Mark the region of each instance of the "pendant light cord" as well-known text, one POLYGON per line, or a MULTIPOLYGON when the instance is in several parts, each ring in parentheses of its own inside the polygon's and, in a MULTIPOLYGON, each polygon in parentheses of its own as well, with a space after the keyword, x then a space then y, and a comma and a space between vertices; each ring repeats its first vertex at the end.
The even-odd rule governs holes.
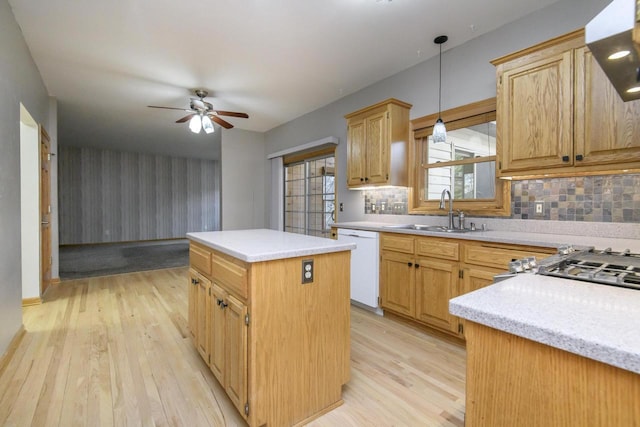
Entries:
POLYGON ((441 96, 442 76, 442 44, 443 43, 439 44, 440 51, 439 56, 439 118, 441 118, 441 96))

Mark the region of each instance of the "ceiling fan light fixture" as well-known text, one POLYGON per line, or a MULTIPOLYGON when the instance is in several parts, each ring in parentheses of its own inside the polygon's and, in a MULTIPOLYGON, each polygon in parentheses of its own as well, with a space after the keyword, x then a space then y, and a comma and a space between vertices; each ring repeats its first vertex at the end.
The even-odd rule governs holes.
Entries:
POLYGON ((189 126, 190 130, 194 133, 199 133, 202 128, 202 121, 200 116, 199 115, 194 115, 190 120, 189 122, 189 126))
POLYGON ((206 115, 205 114, 202 118, 202 127, 207 134, 212 134, 215 130, 213 124, 210 118, 206 115))
POLYGON ((434 143, 446 143, 446 128, 444 123, 441 117, 441 101, 442 79, 442 44, 446 42, 449 38, 445 35, 441 35, 434 39, 434 43, 438 44, 440 49, 439 58, 439 90, 438 113, 438 118, 434 126, 432 135, 432 139, 434 143))

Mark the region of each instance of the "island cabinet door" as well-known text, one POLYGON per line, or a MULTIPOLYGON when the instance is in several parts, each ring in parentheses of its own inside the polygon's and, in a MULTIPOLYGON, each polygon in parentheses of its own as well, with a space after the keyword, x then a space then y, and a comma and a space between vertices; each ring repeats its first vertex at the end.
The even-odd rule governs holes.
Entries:
POLYGON ((228 395, 238 410, 248 416, 248 410, 245 406, 247 403, 247 373, 248 369, 247 358, 247 330, 248 326, 246 321, 247 307, 232 296, 229 296, 226 310, 226 329, 225 333, 226 337, 225 343, 226 347, 226 383, 225 388, 228 395))
POLYGON ((199 286, 198 288, 199 275, 193 270, 189 270, 189 279, 190 279, 188 295, 189 296, 188 307, 188 322, 189 330, 194 346, 198 347, 197 346, 197 330, 198 318, 197 314, 198 310, 198 294, 199 286))
POLYGON ((388 309, 397 313, 413 317, 415 313, 415 277, 413 257, 407 254, 396 253, 392 252, 383 252, 381 259, 380 274, 380 282, 382 286, 381 292, 382 298, 381 304, 383 308, 388 309))
POLYGON ((210 352, 211 353, 209 366, 215 377, 224 388, 225 380, 224 376, 225 368, 225 313, 224 306, 227 294, 215 281, 212 285, 211 310, 211 319, 210 352))
POLYGON ((209 360, 210 343, 209 345, 211 322, 211 282, 207 279, 203 277, 199 277, 197 286, 198 290, 197 303, 197 348, 201 356, 205 361, 209 360))
POLYGON ((416 319, 445 330, 453 332, 457 332, 458 328, 457 318, 449 313, 449 300, 457 295, 458 277, 458 263, 442 260, 436 260, 418 259, 416 262, 416 319))

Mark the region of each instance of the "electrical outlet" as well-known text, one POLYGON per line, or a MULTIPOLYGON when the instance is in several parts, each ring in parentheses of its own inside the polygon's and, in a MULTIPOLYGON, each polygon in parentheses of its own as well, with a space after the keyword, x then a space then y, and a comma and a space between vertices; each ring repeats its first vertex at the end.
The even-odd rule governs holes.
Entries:
POLYGON ((543 215, 544 211, 544 202, 542 201, 535 201, 534 203, 535 211, 535 215, 543 215))
POLYGON ((381 210, 382 210, 384 211, 386 206, 385 205, 384 201, 382 204, 381 202, 381 210))
POLYGON ((375 212, 376 210, 376 205, 374 204, 372 204, 371 207, 372 212, 375 212))
POLYGON ((309 260, 302 260, 302 284, 310 283, 313 282, 313 260, 311 259, 309 260))
POLYGON ((344 205, 343 203, 339 203, 339 211, 342 212, 344 211, 344 205))

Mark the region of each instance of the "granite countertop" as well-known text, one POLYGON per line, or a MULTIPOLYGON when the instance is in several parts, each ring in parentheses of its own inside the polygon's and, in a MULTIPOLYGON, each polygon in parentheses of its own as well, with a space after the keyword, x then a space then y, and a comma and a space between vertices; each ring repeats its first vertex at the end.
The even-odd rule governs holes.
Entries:
POLYGON ((640 291, 631 289, 531 274, 523 274, 450 300, 450 312, 465 319, 627 370, 640 374, 640 319, 640 291))
POLYGON ((481 241, 556 248, 561 245, 568 244, 576 246, 592 246, 599 250, 611 247, 615 252, 629 249, 633 252, 640 253, 640 239, 626 238, 616 238, 599 236, 577 235, 564 234, 550 231, 550 233, 518 231, 506 231, 500 230, 478 231, 463 233, 449 233, 418 230, 397 228, 397 224, 364 221, 333 224, 333 227, 340 228, 357 229, 370 231, 387 232, 425 236, 430 236, 454 239, 481 241))
POLYGON ((252 229, 248 230, 236 230, 187 233, 187 238, 246 262, 257 262, 311 255, 351 250, 356 248, 355 243, 345 243, 330 239, 265 229, 252 229))

